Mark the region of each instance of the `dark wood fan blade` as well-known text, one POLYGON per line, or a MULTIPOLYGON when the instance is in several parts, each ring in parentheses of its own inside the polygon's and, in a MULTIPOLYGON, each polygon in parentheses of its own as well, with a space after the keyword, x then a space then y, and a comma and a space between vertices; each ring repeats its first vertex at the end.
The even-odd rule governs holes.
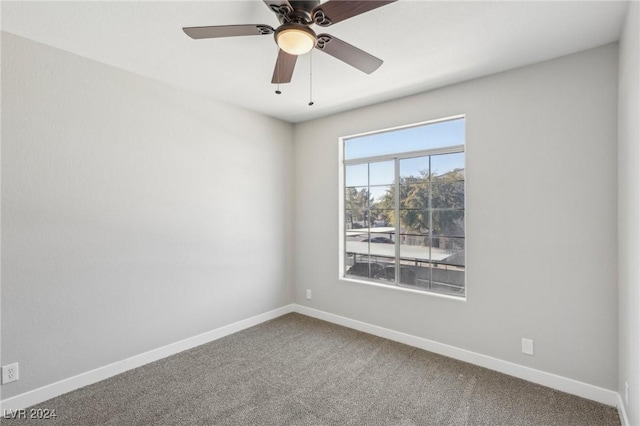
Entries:
POLYGON ((272 80, 272 84, 280 84, 287 83, 291 82, 293 72, 295 67, 297 56, 288 54, 282 50, 279 50, 278 56, 273 75, 272 80))
POLYGON ((362 0, 358 1, 354 0, 329 0, 315 8, 312 13, 312 17, 316 24, 325 27, 361 14, 397 1, 398 0, 362 0))
POLYGON ((335 37, 328 34, 319 34, 317 40, 316 49, 320 50, 368 74, 370 74, 381 66, 384 61, 370 54, 335 37))
POLYGON ((252 25, 238 25, 216 26, 194 27, 186 27, 182 29, 187 35, 194 39, 199 39, 216 38, 242 36, 259 35, 264 35, 273 34, 274 30, 273 28, 267 25, 254 24, 252 25))

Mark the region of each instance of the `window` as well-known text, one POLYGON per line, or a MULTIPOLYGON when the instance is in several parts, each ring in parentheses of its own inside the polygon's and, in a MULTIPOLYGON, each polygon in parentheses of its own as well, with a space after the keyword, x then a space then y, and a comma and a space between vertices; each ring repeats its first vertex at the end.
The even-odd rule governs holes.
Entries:
POLYGON ((465 297, 465 117, 457 117, 398 129, 342 139, 343 149, 344 182, 342 194, 344 203, 343 230, 342 273, 343 277, 462 297, 465 297))

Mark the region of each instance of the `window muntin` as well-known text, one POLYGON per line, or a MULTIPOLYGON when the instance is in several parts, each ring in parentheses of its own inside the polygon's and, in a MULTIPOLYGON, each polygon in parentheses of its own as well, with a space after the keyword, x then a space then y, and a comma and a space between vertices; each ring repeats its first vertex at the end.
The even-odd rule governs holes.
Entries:
POLYGON ((344 139, 344 269, 341 276, 449 295, 465 297, 465 175, 464 152, 464 117, 367 136, 344 139), (394 146, 399 152, 389 152, 394 146), (415 147, 429 147, 419 151, 415 147), (367 151, 367 141, 372 145, 367 151))

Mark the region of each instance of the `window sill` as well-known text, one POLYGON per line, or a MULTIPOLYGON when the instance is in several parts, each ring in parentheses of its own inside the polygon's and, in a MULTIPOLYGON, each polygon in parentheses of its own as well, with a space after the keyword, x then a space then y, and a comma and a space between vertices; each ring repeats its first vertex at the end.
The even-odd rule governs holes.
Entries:
POLYGON ((440 298, 462 302, 466 302, 468 296, 456 296, 444 294, 423 290, 419 290, 393 285, 389 285, 367 280, 362 280, 340 276, 339 280, 343 282, 352 283, 363 284, 392 290, 417 294, 440 298))

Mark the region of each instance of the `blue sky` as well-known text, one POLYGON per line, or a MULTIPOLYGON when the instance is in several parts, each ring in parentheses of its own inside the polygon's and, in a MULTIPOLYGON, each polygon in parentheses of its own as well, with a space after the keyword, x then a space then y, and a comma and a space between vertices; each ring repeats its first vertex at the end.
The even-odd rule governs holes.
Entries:
POLYGON ((464 144, 465 138, 465 122, 463 118, 429 124, 392 131, 351 138, 345 140, 344 156, 345 160, 381 155, 408 152, 464 144))
MULTIPOLYGON (((345 140, 345 159, 351 159, 422 150, 464 144, 465 137, 464 128, 464 118, 394 131, 369 135, 345 140)), ((351 165, 346 167, 345 182, 346 186, 389 185, 394 184, 394 161, 383 161, 378 163, 351 165)), ((440 174, 458 168, 464 168, 464 153, 456 153, 431 156, 431 170, 440 174)), ((429 156, 404 159, 400 160, 400 176, 419 176, 421 171, 429 171, 429 156)))

